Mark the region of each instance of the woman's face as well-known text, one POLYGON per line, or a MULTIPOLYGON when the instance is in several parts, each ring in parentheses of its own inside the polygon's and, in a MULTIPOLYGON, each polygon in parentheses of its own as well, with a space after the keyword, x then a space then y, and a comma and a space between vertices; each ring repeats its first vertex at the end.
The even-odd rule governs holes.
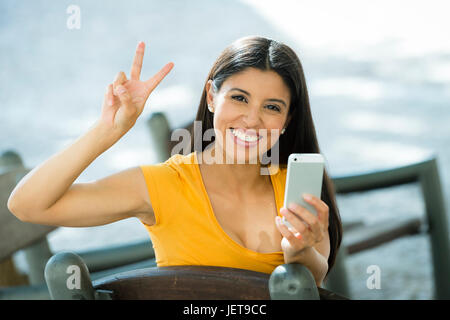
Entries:
POLYGON ((261 156, 277 142, 283 128, 287 126, 288 114, 290 103, 290 90, 279 75, 273 71, 265 71, 255 68, 248 68, 225 79, 218 93, 214 92, 211 79, 207 84, 207 103, 213 109, 214 115, 215 148, 217 157, 217 153, 222 153, 224 163, 246 163, 255 164, 260 162, 261 156))

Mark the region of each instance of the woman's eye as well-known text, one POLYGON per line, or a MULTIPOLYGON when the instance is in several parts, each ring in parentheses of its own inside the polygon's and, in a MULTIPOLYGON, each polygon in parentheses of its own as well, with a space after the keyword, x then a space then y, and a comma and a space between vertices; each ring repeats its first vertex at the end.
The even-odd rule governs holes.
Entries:
POLYGON ((232 96, 232 99, 239 100, 237 101, 245 102, 246 100, 244 96, 240 95, 234 95, 236 96, 232 96))
POLYGON ((270 108, 268 109, 273 110, 279 112, 280 110, 280 108, 274 105, 269 105, 266 107, 272 107, 274 108, 270 108))
MULTIPOLYGON (((244 96, 240 95, 235 95, 231 97, 233 99, 242 102, 247 102, 246 98, 244 96)), ((270 110, 277 111, 275 112, 280 112, 281 110, 278 106, 274 105, 267 105, 266 107, 270 110)))

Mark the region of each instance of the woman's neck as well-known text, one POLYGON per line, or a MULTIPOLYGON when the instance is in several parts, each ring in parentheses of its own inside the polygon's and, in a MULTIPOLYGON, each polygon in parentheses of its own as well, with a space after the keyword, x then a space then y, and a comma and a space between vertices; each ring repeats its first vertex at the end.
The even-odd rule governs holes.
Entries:
POLYGON ((223 161, 217 163, 215 155, 216 151, 215 147, 207 148, 198 156, 202 159, 201 160, 199 165, 205 173, 217 180, 223 188, 232 193, 242 194, 243 193, 254 193, 254 192, 265 188, 267 182, 270 177, 268 176, 261 175, 260 171, 261 165, 259 164, 230 164, 223 161))

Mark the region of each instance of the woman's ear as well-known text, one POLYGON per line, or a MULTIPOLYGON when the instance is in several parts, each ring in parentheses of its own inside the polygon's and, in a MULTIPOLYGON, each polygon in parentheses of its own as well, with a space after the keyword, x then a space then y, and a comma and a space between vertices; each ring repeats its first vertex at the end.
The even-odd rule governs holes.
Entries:
POLYGON ((212 109, 212 112, 214 109, 214 105, 213 105, 215 93, 214 90, 212 83, 212 80, 208 80, 206 84, 205 90, 206 92, 206 99, 208 107, 212 109))

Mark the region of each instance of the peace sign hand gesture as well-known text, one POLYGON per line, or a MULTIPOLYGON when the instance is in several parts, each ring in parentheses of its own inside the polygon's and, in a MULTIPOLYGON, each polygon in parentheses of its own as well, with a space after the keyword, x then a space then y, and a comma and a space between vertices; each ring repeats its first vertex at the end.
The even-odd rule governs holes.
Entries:
POLYGON ((142 112, 146 102, 150 94, 168 73, 172 69, 174 64, 171 62, 167 63, 163 68, 152 77, 145 81, 140 81, 140 77, 142 66, 145 46, 144 42, 140 42, 137 47, 130 74, 130 79, 127 78, 124 72, 119 72, 116 76, 114 82, 108 85, 107 90, 104 97, 100 122, 108 128, 117 132, 120 136, 124 134, 133 127, 137 119, 142 112))

